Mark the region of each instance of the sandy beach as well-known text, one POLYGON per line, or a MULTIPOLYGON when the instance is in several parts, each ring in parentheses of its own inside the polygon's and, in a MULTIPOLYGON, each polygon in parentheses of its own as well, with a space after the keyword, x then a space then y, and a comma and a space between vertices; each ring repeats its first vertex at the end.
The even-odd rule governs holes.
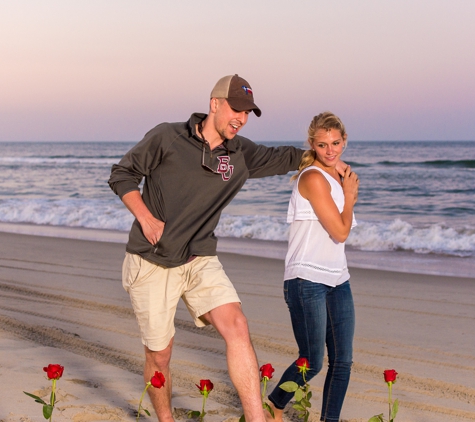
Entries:
MULTIPOLYGON (((58 382, 58 401, 52 420, 81 422, 108 421, 134 421, 143 385, 142 377, 143 351, 129 298, 121 286, 121 266, 124 254, 124 244, 0 232, 0 385, 0 422, 43 421, 41 406, 22 392, 26 391, 48 399, 51 382, 46 379, 42 368, 53 362, 65 366, 64 375, 58 382)), ((413 274, 349 267, 357 314, 354 365, 349 389, 342 412, 342 421, 365 422, 373 415, 387 412, 387 388, 382 376, 384 369, 394 369, 400 374, 392 392, 400 402, 397 422, 448 422, 475 420, 475 278, 413 274)), ((273 388, 280 374, 298 355, 282 293, 283 259, 220 253, 219 257, 240 295, 260 364, 271 363, 277 371, 268 388, 273 388)), ((174 391, 173 398, 176 420, 186 420, 186 411, 201 409, 201 397, 195 385, 201 379, 210 379, 215 385, 206 405, 207 421, 238 421, 241 411, 237 396, 227 374, 223 342, 212 328, 199 329, 195 327, 185 307, 180 305, 176 318, 177 331, 172 364, 174 391)), ((324 372, 310 382, 313 392, 311 421, 318 421, 324 372)), ((286 416, 289 420, 298 420, 291 411, 286 416)), ((153 411, 147 399, 144 407, 153 411)), ((152 416, 140 420, 157 420, 152 416)))

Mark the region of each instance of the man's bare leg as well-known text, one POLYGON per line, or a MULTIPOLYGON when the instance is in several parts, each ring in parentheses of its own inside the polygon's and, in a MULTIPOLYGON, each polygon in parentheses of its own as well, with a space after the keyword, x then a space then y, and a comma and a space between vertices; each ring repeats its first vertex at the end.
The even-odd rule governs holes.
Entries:
POLYGON ((170 370, 170 362, 172 351, 173 337, 166 349, 159 351, 153 351, 145 346, 145 360, 144 377, 145 383, 149 382, 156 371, 161 372, 165 378, 165 383, 163 387, 158 389, 159 388, 149 387, 148 392, 159 422, 167 422, 174 421, 172 412, 171 403, 172 382, 170 370))
POLYGON ((261 398, 259 368, 255 352, 251 342, 247 321, 242 311, 239 303, 232 303, 220 306, 202 316, 214 326, 224 339, 226 343, 226 350, 228 369, 230 377, 237 391, 241 401, 245 417, 247 422, 265 422, 265 418, 261 398))

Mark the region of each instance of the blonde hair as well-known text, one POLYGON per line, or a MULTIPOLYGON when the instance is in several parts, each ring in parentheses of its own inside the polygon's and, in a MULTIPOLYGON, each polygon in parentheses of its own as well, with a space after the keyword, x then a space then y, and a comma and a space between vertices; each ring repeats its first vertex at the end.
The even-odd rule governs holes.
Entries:
MULTIPOLYGON (((334 114, 328 111, 326 111, 314 117, 313 118, 308 129, 308 142, 314 139, 317 131, 324 128, 327 132, 333 129, 339 130, 346 146, 347 135, 345 127, 340 118, 334 114)), ((305 151, 302 156, 298 171, 298 173, 292 176, 291 180, 297 179, 302 171, 313 163, 316 158, 316 152, 312 149, 310 149, 305 151)))

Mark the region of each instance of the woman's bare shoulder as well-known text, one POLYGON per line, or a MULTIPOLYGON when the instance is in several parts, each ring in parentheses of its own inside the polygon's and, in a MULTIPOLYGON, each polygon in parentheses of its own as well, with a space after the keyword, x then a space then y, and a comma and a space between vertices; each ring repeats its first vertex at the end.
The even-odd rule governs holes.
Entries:
POLYGON ((301 175, 299 182, 299 190, 302 196, 307 198, 311 193, 316 193, 323 190, 327 191, 331 189, 331 187, 328 181, 322 173, 318 169, 313 168, 308 170, 301 175))
POLYGON ((300 181, 306 183, 317 183, 326 182, 326 178, 325 177, 320 170, 316 169, 318 168, 313 167, 305 171, 300 177, 300 181))

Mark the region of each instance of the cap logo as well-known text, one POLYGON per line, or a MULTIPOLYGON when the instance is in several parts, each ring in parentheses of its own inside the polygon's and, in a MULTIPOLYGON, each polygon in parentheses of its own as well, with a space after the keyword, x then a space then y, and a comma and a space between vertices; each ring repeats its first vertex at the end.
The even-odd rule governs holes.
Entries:
POLYGON ((245 91, 246 95, 248 94, 252 95, 253 94, 252 89, 243 85, 242 88, 245 91))

